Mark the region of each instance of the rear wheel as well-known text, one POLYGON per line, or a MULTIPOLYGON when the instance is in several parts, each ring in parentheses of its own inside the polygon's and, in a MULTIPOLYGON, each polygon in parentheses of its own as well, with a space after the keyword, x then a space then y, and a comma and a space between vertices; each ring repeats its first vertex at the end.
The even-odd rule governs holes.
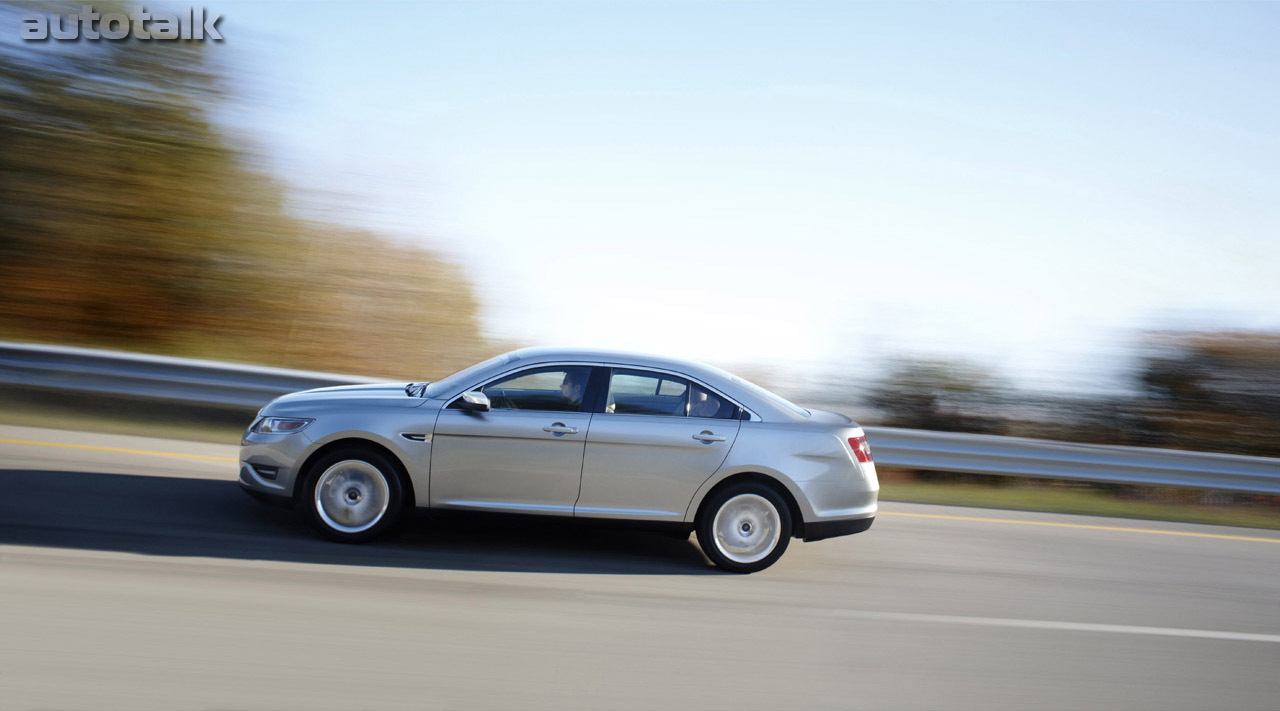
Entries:
POLYGON ((304 499, 309 517, 321 533, 333 540, 345 542, 363 542, 375 539, 392 528, 399 519, 403 505, 403 492, 400 480, 392 463, 382 454, 365 449, 344 449, 331 452, 315 462, 307 478, 304 499))
POLYGON ((790 540, 792 527, 790 510, 781 496, 770 487, 752 481, 728 486, 712 495, 704 507, 697 527, 698 541, 704 552, 716 566, 731 572, 750 573, 768 568, 782 556, 790 540))

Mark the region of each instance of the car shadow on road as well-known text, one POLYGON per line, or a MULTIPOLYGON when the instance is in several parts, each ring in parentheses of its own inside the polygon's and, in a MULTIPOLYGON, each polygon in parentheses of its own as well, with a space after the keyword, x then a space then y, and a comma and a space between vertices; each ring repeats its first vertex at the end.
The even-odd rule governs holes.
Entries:
POLYGON ((318 538, 299 511, 259 503, 244 494, 234 481, 67 471, 0 470, 0 544, 42 546, 163 555, 384 567, 543 573, 679 575, 716 574, 692 540, 648 531, 591 525, 569 520, 523 517, 413 515, 392 538, 365 545, 343 545, 318 538))

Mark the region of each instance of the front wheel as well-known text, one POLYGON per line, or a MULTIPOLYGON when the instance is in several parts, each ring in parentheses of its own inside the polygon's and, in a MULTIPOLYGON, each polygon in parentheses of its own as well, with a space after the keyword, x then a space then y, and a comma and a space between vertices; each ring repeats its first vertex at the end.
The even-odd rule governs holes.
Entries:
POLYGON ((343 542, 365 542, 378 537, 393 527, 399 518, 403 503, 402 485, 394 467, 384 456, 374 451, 359 449, 345 449, 329 453, 316 462, 307 478, 304 499, 309 516, 320 532, 330 539, 343 542))
POLYGON ((769 567, 780 558, 785 551, 791 536, 792 524, 790 511, 785 501, 775 490, 763 485, 749 482, 729 486, 713 494, 704 508, 697 527, 698 541, 704 552, 717 567, 731 572, 752 573, 769 567))

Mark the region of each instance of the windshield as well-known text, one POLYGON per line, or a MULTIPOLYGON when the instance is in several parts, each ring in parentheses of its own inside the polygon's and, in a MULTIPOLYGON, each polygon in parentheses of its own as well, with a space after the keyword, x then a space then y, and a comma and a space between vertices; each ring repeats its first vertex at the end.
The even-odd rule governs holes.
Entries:
POLYGON ((468 367, 444 378, 426 385, 421 396, 430 399, 442 396, 470 382, 479 373, 492 367, 510 361, 513 353, 505 353, 468 367))

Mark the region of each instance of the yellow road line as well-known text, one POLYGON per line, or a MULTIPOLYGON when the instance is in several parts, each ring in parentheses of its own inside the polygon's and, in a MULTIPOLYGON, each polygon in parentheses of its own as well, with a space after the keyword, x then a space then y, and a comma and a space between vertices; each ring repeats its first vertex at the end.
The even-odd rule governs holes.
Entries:
POLYGON ((1129 532, 1233 540, 1275 543, 1280 543, 1280 538, 1274 538, 1166 530, 1073 523, 1036 521, 1013 519, 899 512, 881 511, 877 515, 961 521, 1014 524, 1120 532, 1129 532))
POLYGON ((238 462, 238 458, 233 458, 183 453, 154 451, 102 446, 22 440, 0 438, 0 444, 9 444, 50 447, 72 449, 153 456, 225 462, 238 462))

